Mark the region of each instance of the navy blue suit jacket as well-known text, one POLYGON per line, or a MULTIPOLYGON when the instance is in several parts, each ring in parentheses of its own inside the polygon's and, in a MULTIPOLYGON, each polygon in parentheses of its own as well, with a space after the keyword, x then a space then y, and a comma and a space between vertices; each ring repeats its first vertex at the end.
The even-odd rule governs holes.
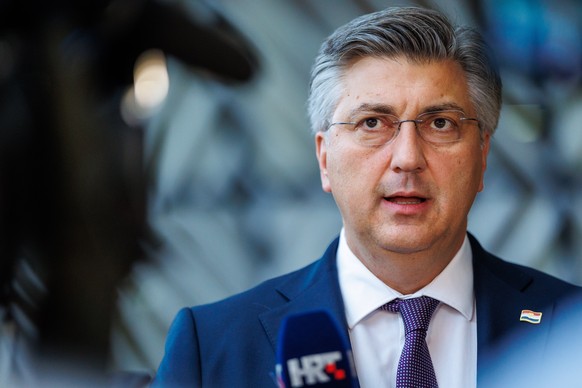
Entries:
MULTIPOLYGON (((329 247, 321 259, 302 269, 267 281, 250 290, 216 303, 181 310, 175 319, 167 337, 165 354, 152 386, 175 387, 179 386, 210 387, 275 387, 274 372, 278 330, 283 318, 290 314, 326 308, 341 324, 347 335, 347 326, 336 266, 337 238, 329 247)), ((506 262, 486 252, 473 237, 469 235, 473 254, 474 282, 477 310, 478 350, 478 379, 485 373, 485 363, 490 348, 518 328, 536 334, 530 350, 534 354, 543 354, 542 349, 550 338, 551 329, 555 314, 559 314, 561 301, 579 288, 533 269, 506 262), (519 322, 520 313, 524 308, 543 313, 542 323, 536 325, 519 322)))

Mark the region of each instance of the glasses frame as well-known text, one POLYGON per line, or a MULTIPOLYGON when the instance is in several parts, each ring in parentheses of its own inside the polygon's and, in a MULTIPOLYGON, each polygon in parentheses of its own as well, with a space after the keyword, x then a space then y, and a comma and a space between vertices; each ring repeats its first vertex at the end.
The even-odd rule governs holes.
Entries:
MULTIPOLYGON (((480 121, 476 118, 468 117, 464 116, 465 112, 455 109, 445 109, 441 110, 431 111, 421 113, 414 119, 406 119, 402 120, 392 114, 370 112, 370 118, 381 117, 395 118, 391 122, 397 126, 393 136, 387 141, 381 144, 383 145, 388 144, 395 140, 399 133, 400 132, 401 124, 407 122, 411 122, 415 123, 415 127, 418 135, 425 141, 432 144, 450 144, 461 140, 461 138, 449 141, 431 141, 424 138, 421 131, 420 132, 417 126, 427 120, 422 119, 423 116, 433 115, 441 113, 445 113, 454 112, 460 114, 459 121, 460 119, 460 124, 466 121, 475 121, 480 127, 480 121)), ((352 125, 356 126, 365 119, 359 121, 343 122, 334 122, 328 126, 328 131, 332 126, 341 125, 352 125)))

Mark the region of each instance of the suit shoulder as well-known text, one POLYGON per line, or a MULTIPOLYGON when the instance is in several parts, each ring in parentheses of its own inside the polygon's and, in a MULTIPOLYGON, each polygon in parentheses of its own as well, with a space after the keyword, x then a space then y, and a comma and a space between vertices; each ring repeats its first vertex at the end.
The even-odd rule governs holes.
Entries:
POLYGON ((504 260, 491 253, 484 250, 475 240, 472 244, 474 255, 474 263, 480 268, 476 271, 487 271, 506 283, 512 285, 522 291, 533 291, 549 298, 560 297, 565 295, 582 291, 582 288, 555 276, 534 268, 504 260))
POLYGON ((332 274, 337 271, 335 264, 335 257, 339 238, 336 238, 328 247, 322 257, 303 267, 291 272, 268 279, 249 289, 218 301, 202 305, 191 307, 193 312, 203 314, 232 309, 236 311, 242 306, 253 311, 270 309, 288 301, 290 295, 295 295, 302 290, 308 289, 316 280, 319 276, 325 273, 332 274))
POLYGON ((318 266, 321 261, 320 259, 298 270, 268 279, 253 287, 241 292, 220 300, 206 304, 190 307, 194 314, 215 314, 219 312, 226 313, 230 311, 239 312, 242 307, 248 311, 259 312, 270 309, 287 301, 287 298, 279 290, 287 284, 299 282, 303 279, 318 266))
MULTIPOLYGON (((499 259, 505 264, 507 268, 513 267, 515 271, 519 271, 524 273, 531 277, 535 282, 547 288, 555 289, 560 288, 568 290, 582 290, 582 288, 571 283, 565 280, 559 278, 555 276, 534 268, 519 264, 509 262, 499 259)), ((508 273, 512 271, 508 269, 508 273)))

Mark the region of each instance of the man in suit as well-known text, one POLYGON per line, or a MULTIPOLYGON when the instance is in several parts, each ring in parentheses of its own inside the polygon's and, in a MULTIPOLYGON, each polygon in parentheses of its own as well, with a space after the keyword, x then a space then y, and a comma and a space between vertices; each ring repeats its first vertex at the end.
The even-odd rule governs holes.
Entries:
POLYGON ((563 300, 579 288, 535 270, 506 262, 486 252, 467 230, 467 215, 478 192, 482 190, 490 141, 497 125, 501 104, 501 80, 480 34, 467 27, 456 28, 439 12, 416 8, 393 8, 360 17, 338 29, 323 44, 312 71, 309 110, 323 190, 333 195, 342 216, 343 227, 338 238, 329 246, 322 258, 307 267, 266 282, 253 289, 214 304, 184 309, 177 316, 168 335, 165 355, 153 384, 158 386, 273 387, 278 329, 287 315, 325 308, 341 325, 351 345, 356 370, 361 387, 400 387, 396 376, 402 347, 405 342, 402 316, 381 308, 390 302, 426 297, 439 301, 425 336, 436 381, 426 386, 473 387, 485 378, 492 349, 517 331, 532 334, 531 361, 543 365, 543 349, 553 336, 552 327, 562 311, 563 300))

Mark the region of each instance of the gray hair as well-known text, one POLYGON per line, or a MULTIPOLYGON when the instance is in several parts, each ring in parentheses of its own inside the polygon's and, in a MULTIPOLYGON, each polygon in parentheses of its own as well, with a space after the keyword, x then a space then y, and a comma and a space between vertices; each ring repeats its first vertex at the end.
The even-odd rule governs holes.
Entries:
POLYGON ((466 75, 470 97, 480 123, 481 136, 485 133, 493 135, 498 123, 501 106, 502 85, 498 70, 488 47, 480 33, 469 27, 454 27, 446 17, 437 11, 413 7, 391 8, 359 17, 338 29, 323 42, 312 70, 308 103, 308 112, 313 133, 327 130, 343 90, 343 78, 346 69, 356 59, 364 57, 392 57, 403 56, 416 63, 450 59, 460 64, 466 75))

